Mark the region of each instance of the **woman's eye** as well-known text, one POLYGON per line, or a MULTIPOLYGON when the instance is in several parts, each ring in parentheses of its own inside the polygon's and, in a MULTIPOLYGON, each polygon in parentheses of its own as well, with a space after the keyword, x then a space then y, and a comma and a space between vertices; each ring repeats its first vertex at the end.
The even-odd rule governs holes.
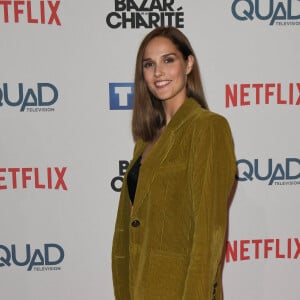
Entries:
POLYGON ((153 63, 151 62, 145 62, 143 66, 145 68, 149 68, 153 66, 153 63))
POLYGON ((169 57, 165 58, 164 62, 166 63, 170 63, 174 62, 174 59, 172 57, 169 57))

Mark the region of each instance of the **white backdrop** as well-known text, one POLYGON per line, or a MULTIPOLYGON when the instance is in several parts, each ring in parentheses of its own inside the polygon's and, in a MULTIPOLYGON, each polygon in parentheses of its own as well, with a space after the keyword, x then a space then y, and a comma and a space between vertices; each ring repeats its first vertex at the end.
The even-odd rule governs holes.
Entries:
POLYGON ((110 264, 111 243, 122 177, 127 161, 131 159, 133 143, 130 132, 132 85, 136 51, 142 38, 154 25, 178 25, 190 40, 198 57, 206 94, 211 109, 227 117, 231 125, 234 137, 239 174, 238 186, 230 211, 230 226, 224 276, 225 300, 294 299, 300 294, 299 279, 300 243, 299 198, 300 176, 299 110, 300 106, 299 55, 300 0, 266 1, 245 0, 215 1, 164 0, 66 1, 0 1, 0 131, 0 275, 1 299, 9 300, 62 299, 99 299, 108 300, 113 299, 110 264))

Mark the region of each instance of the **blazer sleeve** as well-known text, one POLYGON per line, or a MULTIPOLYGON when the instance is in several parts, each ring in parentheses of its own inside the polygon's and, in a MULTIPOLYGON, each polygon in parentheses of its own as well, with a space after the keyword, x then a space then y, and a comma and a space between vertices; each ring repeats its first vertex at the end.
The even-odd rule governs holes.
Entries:
POLYGON ((233 143, 230 129, 226 119, 218 115, 213 115, 206 119, 203 126, 194 133, 193 138, 191 151, 190 182, 191 182, 190 193, 192 201, 193 213, 193 236, 192 247, 188 269, 184 287, 183 300, 213 300, 222 299, 221 271, 224 254, 224 247, 227 231, 228 199, 233 185, 236 168, 236 163, 234 154, 233 143))

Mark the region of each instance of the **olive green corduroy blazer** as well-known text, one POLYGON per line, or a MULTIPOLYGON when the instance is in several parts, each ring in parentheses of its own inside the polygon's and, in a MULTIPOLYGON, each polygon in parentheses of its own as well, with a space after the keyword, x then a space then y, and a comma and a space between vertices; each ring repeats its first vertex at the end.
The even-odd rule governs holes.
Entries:
MULTIPOLYGON (((112 258, 112 267, 115 299, 122 300, 222 300, 221 266, 223 258, 227 224, 228 198, 233 184, 236 167, 232 138, 229 126, 224 117, 203 109, 192 99, 187 99, 173 117, 141 166, 133 211, 131 215, 130 201, 127 186, 127 175, 125 175, 121 193, 113 241, 112 258)), ((143 152, 146 142, 138 141, 135 146, 134 155, 128 169, 143 152)))

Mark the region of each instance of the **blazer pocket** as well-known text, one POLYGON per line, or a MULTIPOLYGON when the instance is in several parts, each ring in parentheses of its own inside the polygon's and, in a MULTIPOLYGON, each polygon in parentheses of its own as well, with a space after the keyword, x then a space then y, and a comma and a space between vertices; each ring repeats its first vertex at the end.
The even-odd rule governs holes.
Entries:
POLYGON ((187 271, 187 257, 183 255, 177 254, 169 254, 168 252, 158 251, 150 253, 149 262, 148 274, 146 282, 146 289, 145 300, 166 300, 168 299, 177 300, 181 299, 183 291, 186 273, 187 271))

